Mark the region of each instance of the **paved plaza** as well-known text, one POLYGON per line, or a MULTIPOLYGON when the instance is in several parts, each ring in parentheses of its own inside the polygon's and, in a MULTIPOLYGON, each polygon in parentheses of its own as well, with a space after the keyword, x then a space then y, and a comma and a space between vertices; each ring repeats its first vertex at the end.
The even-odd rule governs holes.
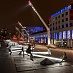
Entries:
MULTIPOLYGON (((60 63, 54 60, 53 61, 54 64, 50 65, 48 65, 44 66, 39 63, 46 58, 42 57, 36 57, 32 58, 35 60, 33 61, 29 59, 31 58, 27 55, 24 55, 24 58, 23 55, 18 55, 19 52, 16 52, 12 53, 12 55, 9 54, 7 48, 6 47, 1 47, 0 50, 0 73, 73 73, 73 62, 66 62, 60 63)), ((4 43, 2 43, 3 45, 4 46, 4 43)))

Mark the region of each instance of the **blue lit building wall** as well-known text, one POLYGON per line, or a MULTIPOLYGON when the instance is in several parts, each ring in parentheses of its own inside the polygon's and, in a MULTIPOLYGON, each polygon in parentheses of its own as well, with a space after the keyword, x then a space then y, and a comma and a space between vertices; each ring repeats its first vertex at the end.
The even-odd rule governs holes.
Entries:
POLYGON ((67 10, 71 9, 71 5, 65 7, 64 8, 57 12, 52 15, 51 14, 51 18, 52 18, 58 15, 67 10))
POLYGON ((33 26, 35 27, 26 27, 29 33, 31 34, 37 32, 43 31, 45 29, 43 27, 35 26, 37 27, 33 26))
POLYGON ((43 33, 42 34, 32 35, 34 36, 31 36, 35 38, 35 42, 36 40, 38 44, 39 43, 48 44, 48 40, 46 39, 48 39, 48 35, 43 33))

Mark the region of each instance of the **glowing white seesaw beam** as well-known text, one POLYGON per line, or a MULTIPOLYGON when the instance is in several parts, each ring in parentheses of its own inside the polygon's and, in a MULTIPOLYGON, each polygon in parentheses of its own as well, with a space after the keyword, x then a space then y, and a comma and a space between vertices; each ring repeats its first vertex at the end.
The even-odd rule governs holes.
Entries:
POLYGON ((48 52, 32 52, 32 54, 48 54, 48 52))
POLYGON ((38 57, 47 58, 53 60, 62 61, 62 59, 58 58, 50 57, 39 55, 34 54, 32 55, 38 57))
MULTIPOLYGON (((33 56, 36 56, 36 57, 47 58, 52 60, 62 61, 62 59, 61 58, 55 58, 55 57, 47 57, 48 56, 38 55, 38 54, 47 54, 47 52, 34 52, 32 53, 33 54, 33 56), (34 53, 34 54, 33 53, 34 53)), ((24 54, 27 54, 25 51, 24 54)), ((23 54, 23 52, 22 53, 23 54)), ((29 54, 30 55, 30 54, 29 54)))

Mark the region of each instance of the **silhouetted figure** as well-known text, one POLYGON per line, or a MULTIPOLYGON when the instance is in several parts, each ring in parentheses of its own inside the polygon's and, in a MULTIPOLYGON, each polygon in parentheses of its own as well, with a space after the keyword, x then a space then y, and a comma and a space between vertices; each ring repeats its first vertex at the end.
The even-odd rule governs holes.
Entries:
POLYGON ((31 44, 28 44, 28 50, 27 48, 26 53, 30 54, 30 58, 33 62, 33 56, 31 52, 32 51, 31 48, 31 44))
POLYGON ((8 49, 10 53, 11 56, 12 52, 10 48, 11 48, 11 47, 8 43, 6 47, 8 48, 8 49))
POLYGON ((66 52, 64 52, 62 56, 61 55, 62 61, 59 63, 61 63, 65 60, 66 62, 67 58, 66 52))
POLYGON ((22 49, 19 54, 20 56, 23 51, 23 58, 24 56, 24 48, 22 46, 22 49))

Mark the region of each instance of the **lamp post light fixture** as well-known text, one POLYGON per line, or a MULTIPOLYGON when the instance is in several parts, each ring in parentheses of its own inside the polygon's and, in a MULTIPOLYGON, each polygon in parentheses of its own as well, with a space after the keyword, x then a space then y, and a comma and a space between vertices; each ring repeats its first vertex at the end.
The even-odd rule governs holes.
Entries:
POLYGON ((24 38, 24 37, 20 31, 18 27, 15 27, 16 30, 20 33, 23 38, 24 38))
POLYGON ((30 38, 29 34, 25 28, 27 27, 23 27, 21 23, 18 21, 19 26, 20 25, 22 32, 22 36, 24 36, 23 32, 24 34, 24 30, 28 36, 28 43, 30 39, 30 38))

